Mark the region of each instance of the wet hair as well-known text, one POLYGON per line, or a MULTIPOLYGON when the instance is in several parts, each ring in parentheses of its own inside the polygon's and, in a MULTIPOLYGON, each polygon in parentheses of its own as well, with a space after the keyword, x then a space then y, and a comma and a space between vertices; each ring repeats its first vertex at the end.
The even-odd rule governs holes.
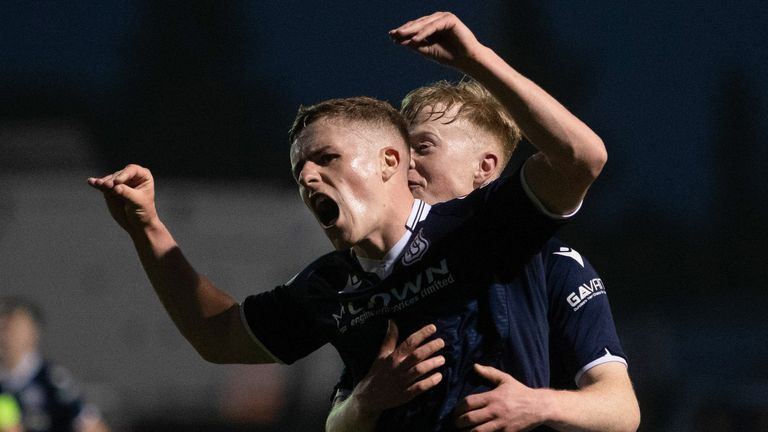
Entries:
POLYGON ((430 121, 438 120, 446 116, 454 106, 459 106, 458 111, 454 117, 445 119, 447 124, 461 118, 465 119, 481 129, 487 131, 498 140, 502 150, 502 167, 506 165, 521 139, 521 133, 519 128, 506 110, 496 98, 484 87, 476 81, 465 78, 458 82, 440 81, 413 90, 406 95, 401 104, 401 112, 407 123, 412 126, 421 111, 427 108, 430 121))
POLYGON ((293 144, 297 137, 311 124, 322 119, 335 119, 356 122, 368 123, 379 127, 390 128, 402 137, 406 144, 408 136, 407 124, 399 112, 388 102, 369 97, 361 96, 326 100, 310 106, 300 106, 297 115, 289 132, 289 143, 293 144))
POLYGON ((16 296, 5 296, 0 298, 0 317, 6 317, 18 311, 23 311, 29 314, 38 326, 42 326, 44 323, 44 317, 40 308, 34 303, 27 299, 16 296))

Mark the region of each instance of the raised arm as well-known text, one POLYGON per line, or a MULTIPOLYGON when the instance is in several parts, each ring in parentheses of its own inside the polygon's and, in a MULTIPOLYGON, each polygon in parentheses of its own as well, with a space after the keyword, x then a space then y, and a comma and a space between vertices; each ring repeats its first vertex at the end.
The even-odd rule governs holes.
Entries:
POLYGON ((457 69, 471 76, 486 87, 504 106, 528 139, 539 151, 526 162, 525 172, 527 184, 546 209, 555 214, 567 214, 577 209, 591 184, 601 171, 607 159, 606 149, 601 139, 587 126, 541 88, 515 70, 492 50, 479 42, 471 31, 454 14, 447 12, 438 12, 407 23, 390 32, 390 37, 398 44, 410 47, 428 58, 457 69))
POLYGON ((102 192, 112 217, 131 237, 145 271, 161 302, 179 330, 205 360, 216 363, 271 363, 275 360, 252 340, 241 321, 238 303, 225 292, 214 286, 208 279, 196 272, 183 255, 171 233, 161 221, 156 210, 154 195, 154 181, 150 170, 137 165, 128 165, 124 169, 100 178, 88 178, 88 184, 102 192))

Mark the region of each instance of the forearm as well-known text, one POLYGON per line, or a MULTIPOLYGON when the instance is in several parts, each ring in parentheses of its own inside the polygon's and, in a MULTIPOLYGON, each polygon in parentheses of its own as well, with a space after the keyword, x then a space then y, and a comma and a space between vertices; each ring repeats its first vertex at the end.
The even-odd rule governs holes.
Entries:
POLYGON ((361 410, 358 403, 357 405, 351 396, 343 400, 335 402, 330 412, 326 421, 326 432, 374 432, 378 415, 371 413, 366 413, 361 410))
POLYGON ((226 352, 226 344, 218 336, 233 314, 226 312, 238 307, 237 302, 224 292, 216 288, 209 280, 197 273, 184 256, 170 233, 163 223, 158 220, 142 229, 134 230, 130 233, 144 269, 158 297, 180 332, 206 360, 218 363, 224 361, 222 357, 226 352))
POLYGON ((633 432, 637 430, 640 420, 640 412, 634 393, 628 383, 623 384, 611 383, 596 383, 590 386, 574 391, 543 389, 539 390, 542 394, 545 424, 559 431, 566 432, 633 432))
POLYGON ((559 168, 581 170, 588 176, 596 178, 607 158, 606 150, 600 137, 549 94, 509 65, 490 48, 482 46, 476 49, 461 69, 484 85, 505 107, 531 143, 546 156, 550 163, 559 168))

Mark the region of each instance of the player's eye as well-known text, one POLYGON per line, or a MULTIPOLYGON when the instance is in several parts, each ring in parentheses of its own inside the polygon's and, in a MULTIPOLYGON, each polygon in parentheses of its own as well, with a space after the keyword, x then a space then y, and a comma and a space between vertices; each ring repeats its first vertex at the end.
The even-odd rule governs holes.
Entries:
POLYGON ((338 154, 328 153, 324 153, 319 156, 317 160, 317 163, 321 165, 327 165, 340 156, 338 154))
POLYGON ((427 152, 431 148, 433 144, 431 142, 427 141, 421 141, 419 142, 414 144, 412 147, 417 154, 423 154, 427 152))

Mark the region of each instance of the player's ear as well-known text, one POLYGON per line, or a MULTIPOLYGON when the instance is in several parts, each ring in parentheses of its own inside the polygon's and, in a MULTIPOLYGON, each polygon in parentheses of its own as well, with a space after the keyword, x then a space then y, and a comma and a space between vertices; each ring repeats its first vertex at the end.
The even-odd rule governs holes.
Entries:
POLYGON ((382 154, 381 161, 382 180, 387 181, 400 169, 401 157, 400 151, 393 147, 386 147, 381 150, 382 154))
POLYGON ((496 174, 499 158, 494 152, 486 152, 482 154, 475 171, 473 181, 475 189, 476 188, 483 186, 496 178, 496 174))

